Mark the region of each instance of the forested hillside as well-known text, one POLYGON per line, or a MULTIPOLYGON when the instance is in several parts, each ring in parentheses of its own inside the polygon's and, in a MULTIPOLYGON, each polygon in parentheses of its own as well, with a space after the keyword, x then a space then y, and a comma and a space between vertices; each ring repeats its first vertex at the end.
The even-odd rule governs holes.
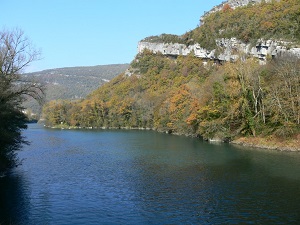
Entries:
MULTIPOLYGON (((26 77, 34 77, 37 81, 46 84, 46 102, 57 99, 79 99, 84 98, 91 92, 118 75, 126 70, 129 66, 129 64, 114 64, 112 65, 101 65, 97 66, 77 67, 71 67, 52 69, 31 73, 23 75, 26 77)), ((39 113, 40 107, 37 102, 30 98, 24 103, 24 107, 31 110, 34 113, 39 113)))
MULTIPOLYGON (((200 136, 205 139, 229 141, 235 140, 241 137, 261 137, 270 144, 274 141, 282 143, 293 148, 300 149, 300 59, 292 56, 284 56, 269 60, 266 65, 260 65, 255 59, 249 58, 245 55, 239 60, 233 63, 216 64, 212 62, 205 63, 200 59, 192 55, 186 56, 168 57, 145 50, 137 56, 130 66, 129 72, 120 75, 89 95, 86 99, 78 101, 51 101, 44 108, 44 113, 47 125, 62 127, 114 127, 149 128, 165 132, 196 136, 200 136)), ((233 35, 250 42, 251 38, 244 39, 246 36, 256 38, 262 35, 267 38, 282 38, 299 43, 299 12, 300 1, 288 0, 239 8, 232 11, 229 7, 207 17, 203 25, 186 34, 189 40, 198 41, 202 43, 207 42, 208 46, 222 33, 227 37, 233 35), (260 33, 259 29, 252 29, 254 16, 247 12, 257 11, 258 18, 256 22, 260 25, 272 18, 275 27, 266 29, 264 33, 260 33), (279 28, 282 21, 289 21, 293 26, 279 28), (284 15, 281 21, 274 20, 277 15, 284 15)))
POLYGON ((279 1, 275 1, 272 3, 250 4, 246 6, 235 9, 232 9, 229 4, 225 4, 222 10, 207 15, 202 25, 182 35, 163 34, 158 36, 151 36, 144 39, 141 41, 159 43, 179 43, 188 45, 198 43, 203 47, 209 50, 213 50, 217 47, 216 40, 222 38, 230 38, 234 37, 246 43, 256 43, 259 39, 270 40, 279 40, 289 42, 289 47, 300 45, 300 7, 299 0, 283 0, 279 1))
POLYGON ((234 10, 230 8, 230 6, 225 4, 223 10, 208 15, 201 26, 185 34, 184 37, 186 43, 199 43, 206 48, 211 50, 215 48, 216 44, 215 40, 219 38, 229 38, 234 37, 246 43, 256 43, 257 39, 272 40, 281 40, 291 42, 300 45, 300 5, 299 0, 281 0, 279 1, 274 1, 271 3, 264 3, 252 5, 250 4, 247 6, 238 8, 234 10))

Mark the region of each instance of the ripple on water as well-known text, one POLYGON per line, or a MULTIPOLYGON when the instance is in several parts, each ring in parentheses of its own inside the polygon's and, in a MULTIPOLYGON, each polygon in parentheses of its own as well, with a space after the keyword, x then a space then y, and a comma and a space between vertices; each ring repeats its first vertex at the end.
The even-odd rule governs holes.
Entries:
POLYGON ((23 133, 33 143, 18 154, 25 159, 22 165, 16 169, 14 173, 0 179, 0 221, 11 221, 15 224, 252 224, 296 224, 299 220, 300 188, 300 155, 294 154, 243 150, 227 145, 210 145, 195 139, 173 136, 147 131, 65 131, 41 129, 29 129, 23 133))

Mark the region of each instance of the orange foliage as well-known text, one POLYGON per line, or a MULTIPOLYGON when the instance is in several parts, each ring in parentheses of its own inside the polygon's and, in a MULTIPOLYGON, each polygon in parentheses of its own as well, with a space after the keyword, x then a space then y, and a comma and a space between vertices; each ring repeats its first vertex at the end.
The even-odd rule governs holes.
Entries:
POLYGON ((233 9, 231 7, 227 2, 223 7, 222 11, 225 12, 232 11, 233 9))

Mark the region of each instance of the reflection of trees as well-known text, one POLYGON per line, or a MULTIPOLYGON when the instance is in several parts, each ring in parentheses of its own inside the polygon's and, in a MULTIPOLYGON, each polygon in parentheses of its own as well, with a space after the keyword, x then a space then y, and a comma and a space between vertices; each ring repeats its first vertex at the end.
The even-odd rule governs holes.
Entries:
POLYGON ((26 185, 24 182, 24 180, 20 174, 10 174, 5 177, 0 178, 0 224, 17 224, 15 225, 24 224, 29 224, 29 198, 26 192, 26 185))

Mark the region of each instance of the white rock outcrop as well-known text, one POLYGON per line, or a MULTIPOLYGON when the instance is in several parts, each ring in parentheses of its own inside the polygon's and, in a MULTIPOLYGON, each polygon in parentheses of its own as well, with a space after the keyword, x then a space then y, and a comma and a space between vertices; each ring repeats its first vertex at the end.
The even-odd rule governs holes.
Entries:
MULTIPOLYGON (((138 53, 142 53, 146 48, 154 53, 161 53, 164 55, 175 56, 193 54, 197 57, 205 59, 217 60, 222 61, 235 61, 241 54, 245 54, 259 59, 263 63, 266 61, 267 57, 275 57, 279 55, 287 54, 294 55, 300 58, 300 48, 296 47, 288 47, 294 44, 282 41, 270 40, 258 40, 256 45, 254 47, 249 44, 246 44, 239 40, 235 38, 228 39, 224 38, 216 40, 216 44, 219 48, 218 49, 218 53, 215 49, 210 51, 201 46, 197 43, 193 45, 188 46, 184 44, 174 43, 170 43, 152 42, 145 39, 138 43, 138 53)), ((219 5, 214 7, 210 11, 205 13, 200 19, 200 23, 202 23, 205 17, 211 13, 213 13, 222 10, 227 3, 232 9, 239 7, 245 6, 249 4, 255 4, 260 3, 263 1, 267 2, 271 2, 273 0, 228 0, 223 2, 219 5)))
POLYGON ((216 56, 214 56, 214 51, 208 51, 200 46, 199 44, 190 45, 188 46, 184 44, 174 43, 156 43, 141 41, 138 45, 138 53, 140 53, 144 51, 144 49, 148 49, 154 53, 161 53, 164 55, 174 56, 178 56, 181 55, 186 56, 191 53, 192 53, 198 57, 204 58, 208 58, 212 59, 216 56))
POLYGON ((258 40, 256 45, 252 48, 250 44, 246 44, 235 38, 227 39, 224 38, 216 40, 217 47, 218 45, 222 51, 217 54, 215 50, 210 51, 206 49, 201 47, 200 44, 196 44, 188 46, 184 44, 174 43, 155 43, 142 41, 138 43, 138 53, 142 53, 146 48, 154 53, 160 53, 164 55, 175 56, 193 54, 197 57, 205 59, 217 60, 222 61, 234 61, 238 58, 240 54, 245 54, 257 58, 263 62, 266 61, 267 57, 275 57, 279 55, 288 54, 298 56, 300 59, 300 48, 291 48, 285 47, 292 44, 287 42, 268 40, 258 40))

